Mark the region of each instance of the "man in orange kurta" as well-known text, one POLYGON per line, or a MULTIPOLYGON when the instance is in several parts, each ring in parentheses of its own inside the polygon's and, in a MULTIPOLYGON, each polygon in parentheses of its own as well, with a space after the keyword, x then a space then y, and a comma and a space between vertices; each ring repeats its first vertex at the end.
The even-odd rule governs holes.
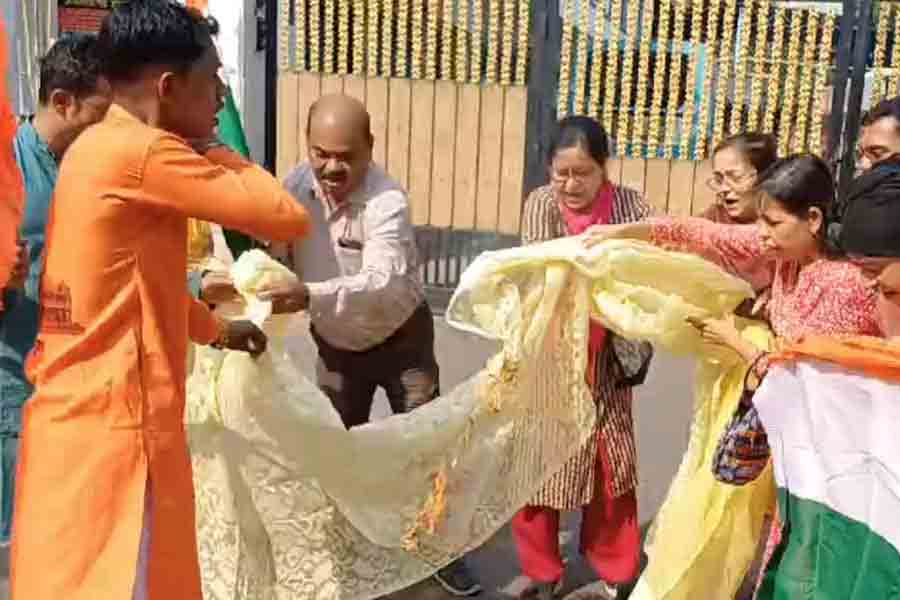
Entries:
POLYGON ((271 175, 214 142, 197 142, 212 137, 224 87, 217 74, 220 65, 205 20, 172 0, 149 0, 124 4, 105 21, 98 39, 114 99, 106 118, 80 135, 62 162, 48 229, 46 263, 41 285, 41 325, 36 347, 29 360, 29 374, 36 387, 23 416, 12 553, 12 596, 17 600, 201 600, 191 467, 183 420, 188 340, 250 350, 250 341, 261 342, 258 330, 245 322, 223 324, 202 304, 191 299, 185 283, 188 217, 215 222, 259 238, 288 241, 307 234, 308 216, 271 175))

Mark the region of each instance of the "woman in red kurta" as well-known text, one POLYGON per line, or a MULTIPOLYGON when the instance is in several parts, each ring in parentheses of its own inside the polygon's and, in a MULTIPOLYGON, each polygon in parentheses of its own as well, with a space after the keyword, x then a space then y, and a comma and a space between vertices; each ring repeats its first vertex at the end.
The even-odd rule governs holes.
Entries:
MULTIPOLYGON (((631 407, 632 389, 623 378, 616 349, 632 343, 619 339, 613 344, 613 336, 597 323, 590 328, 588 377, 603 415, 589 441, 513 520, 512 529, 523 570, 533 583, 522 594, 521 598, 550 599, 561 582, 564 567, 560 554, 558 537, 561 510, 583 510, 581 551, 612 593, 612 584, 629 583, 638 573, 640 543, 635 488, 637 483, 635 442, 631 407)), ((650 209, 637 192, 615 185, 608 180, 605 165, 609 152, 606 134, 597 122, 586 117, 570 117, 562 121, 550 154, 551 183, 534 191, 526 201, 523 218, 523 243, 533 243, 581 233, 596 224, 636 222, 650 214, 650 209)))
POLYGON ((36 388, 24 411, 17 484, 12 555, 12 596, 18 600, 201 600, 191 466, 183 421, 188 339, 245 350, 253 330, 241 322, 225 325, 189 294, 185 281, 188 217, 216 222, 261 238, 289 241, 307 234, 309 217, 271 175, 218 144, 184 141, 211 137, 224 88, 217 74, 220 65, 205 21, 173 1, 129 2, 106 19, 99 38, 113 91, 113 104, 104 120, 85 131, 69 149, 61 165, 48 231, 45 269, 41 283, 41 323, 36 347, 29 360, 29 374, 36 388))

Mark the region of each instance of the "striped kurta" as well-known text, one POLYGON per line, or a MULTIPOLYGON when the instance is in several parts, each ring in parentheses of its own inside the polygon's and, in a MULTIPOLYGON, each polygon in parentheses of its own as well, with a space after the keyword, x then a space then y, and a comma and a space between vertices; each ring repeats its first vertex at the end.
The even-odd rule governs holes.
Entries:
MULTIPOLYGON (((605 407, 601 415, 600 411, 595 433, 574 457, 570 459, 560 472, 552 477, 532 501, 532 505, 549 507, 561 510, 574 510, 590 503, 600 486, 607 486, 614 497, 622 496, 635 488, 637 483, 636 466, 636 452, 632 411, 632 388, 616 388, 614 383, 618 366, 612 353, 612 345, 607 343, 597 364, 597 373, 594 393, 598 406, 605 407), (599 473, 597 469, 598 447, 600 443, 607 456, 605 464, 610 465, 612 473, 599 473)), ((522 240, 523 244, 537 243, 567 236, 566 226, 560 208, 549 185, 533 190, 524 206, 522 240)), ((611 223, 615 224, 638 221, 650 215, 652 209, 636 191, 616 185, 611 223)))

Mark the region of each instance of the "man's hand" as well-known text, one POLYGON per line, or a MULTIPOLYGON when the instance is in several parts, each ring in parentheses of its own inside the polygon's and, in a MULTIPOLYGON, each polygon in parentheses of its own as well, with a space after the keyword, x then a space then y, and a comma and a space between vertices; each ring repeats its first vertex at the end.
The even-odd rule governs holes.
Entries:
POLYGON ((227 303, 238 299, 239 295, 230 277, 227 273, 218 271, 209 271, 202 276, 201 285, 201 299, 208 304, 214 305, 227 303))
POLYGON ((272 302, 272 306, 273 314, 286 314, 299 312, 307 309, 309 304, 309 291, 306 285, 301 282, 293 282, 295 283, 278 285, 262 289, 258 294, 258 298, 262 301, 268 301, 272 302))
POLYGON ((29 272, 29 264, 28 247, 25 242, 19 240, 18 245, 16 261, 13 267, 8 287, 12 289, 19 289, 23 288, 29 272))
POLYGON ((265 352, 267 345, 267 338, 264 332, 251 322, 246 320, 236 320, 227 322, 225 329, 220 339, 216 342, 215 346, 232 350, 247 352, 255 357, 265 352))

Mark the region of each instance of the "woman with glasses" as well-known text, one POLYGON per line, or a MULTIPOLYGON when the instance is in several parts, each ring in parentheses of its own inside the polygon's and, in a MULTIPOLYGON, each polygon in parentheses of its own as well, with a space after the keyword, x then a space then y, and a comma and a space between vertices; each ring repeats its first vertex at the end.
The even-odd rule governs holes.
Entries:
MULTIPOLYGON (((859 334, 878 335, 879 331, 875 316, 875 295, 859 266, 837 258, 826 242, 827 220, 834 197, 834 181, 827 164, 817 157, 806 154, 780 160, 761 176, 756 188, 760 195, 758 225, 723 225, 696 218, 667 218, 653 219, 637 224, 593 226, 585 236, 585 244, 590 247, 610 238, 640 239, 675 250, 691 252, 711 257, 721 266, 737 276, 750 280, 761 280, 770 285, 769 317, 773 330, 779 338, 794 340, 809 334, 859 334)), ((758 350, 741 341, 733 325, 722 322, 708 322, 701 325, 707 338, 730 347, 750 361, 759 359, 758 350)))
POLYGON ((777 159, 777 145, 773 135, 751 132, 733 135, 720 142, 714 150, 712 161, 714 173, 705 183, 716 195, 716 203, 705 211, 701 216, 714 222, 728 224, 748 224, 755 223, 758 217, 757 207, 759 194, 756 185, 759 175, 767 170, 777 159))
MULTIPOLYGON (((592 382, 596 401, 605 411, 592 438, 513 520, 512 529, 523 571, 533 583, 519 597, 548 600, 559 590, 564 570, 559 548, 560 511, 583 510, 580 551, 600 577, 609 597, 615 597, 614 585, 628 583, 638 576, 640 539, 637 517, 635 440, 631 409, 632 386, 643 379, 651 350, 646 345, 633 345, 592 323, 590 330, 588 379, 592 382), (636 365, 635 376, 627 377, 625 364, 636 365)), ((614 184, 608 178, 606 162, 610 154, 607 134, 595 120, 581 116, 572 116, 561 121, 549 155, 550 184, 533 191, 525 203, 522 239, 527 244, 583 233, 591 226, 603 224, 621 224, 641 220, 650 214, 650 208, 637 192, 614 184)))

